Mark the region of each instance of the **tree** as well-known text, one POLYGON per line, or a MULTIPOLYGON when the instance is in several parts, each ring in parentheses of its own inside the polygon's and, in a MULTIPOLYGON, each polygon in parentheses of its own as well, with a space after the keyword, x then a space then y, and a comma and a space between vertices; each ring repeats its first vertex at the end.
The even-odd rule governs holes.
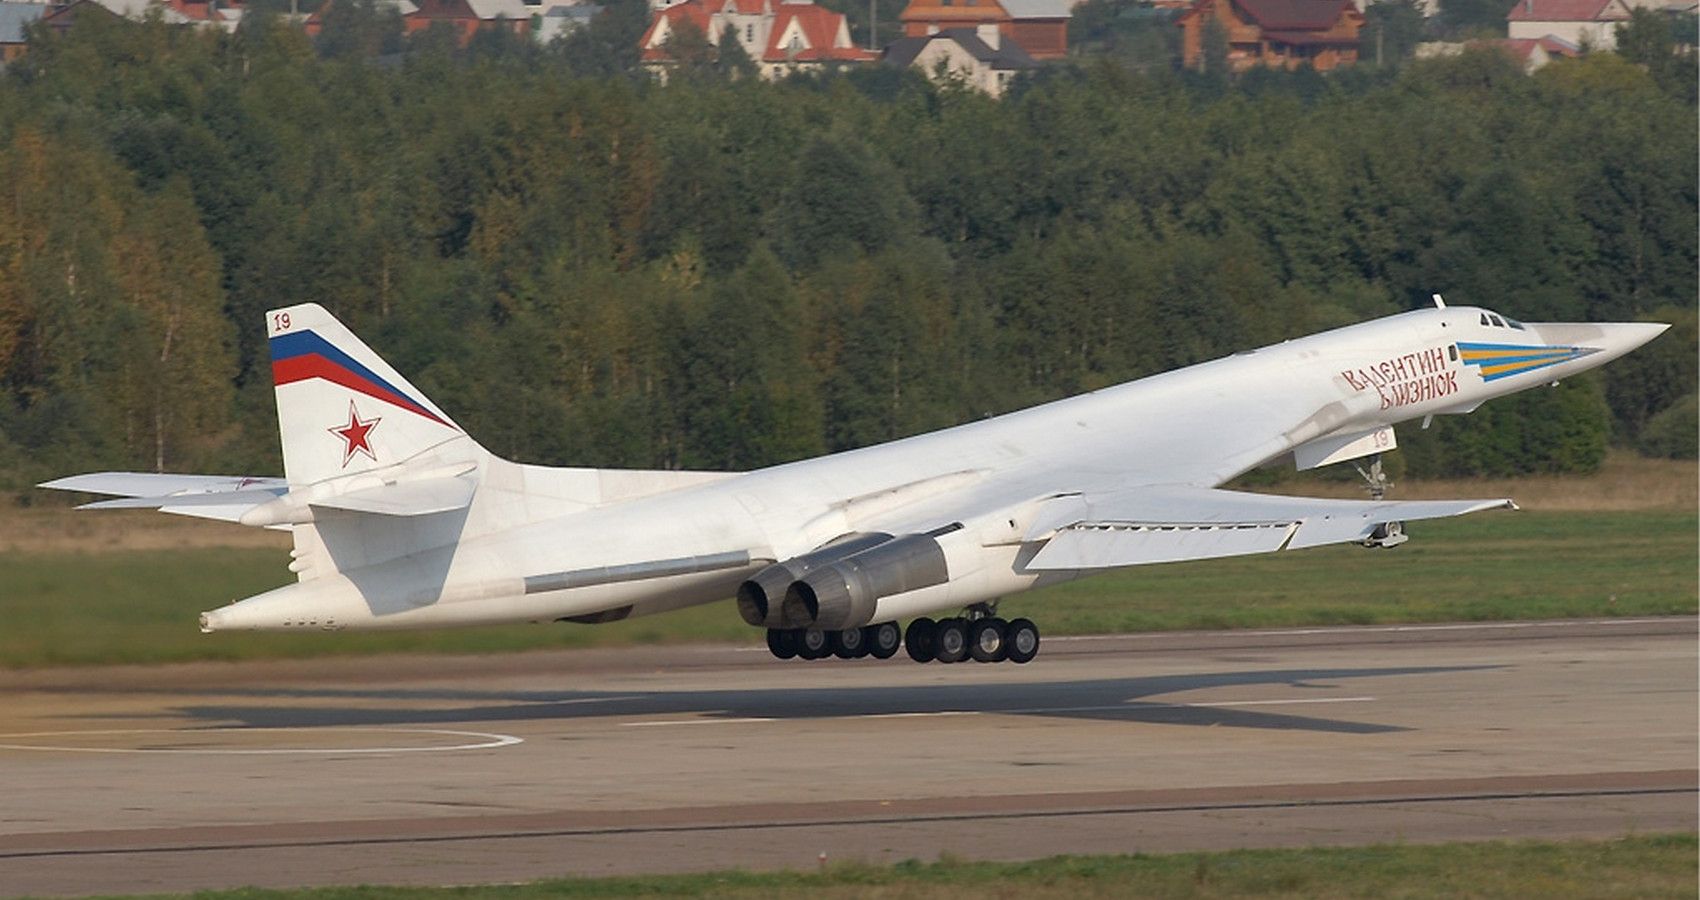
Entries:
POLYGON ((691 20, 681 17, 672 24, 672 28, 662 48, 667 58, 672 64, 669 70, 669 77, 689 81, 701 80, 714 72, 717 56, 717 50, 700 28, 691 20))
POLYGON ((1368 5, 1364 12, 1366 22, 1360 31, 1361 43, 1359 51, 1360 60, 1372 61, 1379 65, 1394 65, 1412 56, 1418 43, 1423 40, 1427 25, 1422 5, 1416 0, 1383 0, 1368 5))
POLYGON ((1663 90, 1691 104, 1695 103, 1700 90, 1696 85, 1697 35, 1697 16, 1692 13, 1673 15, 1660 10, 1641 7, 1632 10, 1629 20, 1615 26, 1616 52, 1626 60, 1646 68, 1663 90))
POLYGON ((721 36, 718 46, 718 69, 730 78, 753 76, 757 71, 756 65, 744 47, 735 25, 728 24, 721 36))

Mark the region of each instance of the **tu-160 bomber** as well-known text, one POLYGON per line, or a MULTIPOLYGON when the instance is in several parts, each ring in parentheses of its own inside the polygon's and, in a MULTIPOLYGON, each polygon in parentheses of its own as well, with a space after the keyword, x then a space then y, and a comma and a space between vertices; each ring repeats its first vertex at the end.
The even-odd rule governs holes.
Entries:
POLYGON ((749 472, 606 470, 517 464, 492 455, 322 307, 306 303, 266 314, 284 467, 283 478, 104 472, 58 479, 42 487, 118 496, 89 508, 144 508, 290 531, 296 582, 201 614, 203 631, 389 629, 523 622, 602 623, 736 597, 739 612, 780 658, 891 657, 901 649, 917 661, 1030 661, 1040 649, 1037 625, 995 615, 999 597, 1120 567, 1293 550, 1341 542, 1388 548, 1405 540, 1402 523, 1515 505, 1508 499, 1439 501, 1337 500, 1261 495, 1219 488, 1238 475, 1289 453, 1300 469, 1371 457, 1395 447, 1395 423, 1472 411, 1487 400, 1569 377, 1626 354, 1666 330, 1662 323, 1521 323, 1484 308, 1446 306, 1437 295, 1435 306, 1320 333, 946 430, 749 472))

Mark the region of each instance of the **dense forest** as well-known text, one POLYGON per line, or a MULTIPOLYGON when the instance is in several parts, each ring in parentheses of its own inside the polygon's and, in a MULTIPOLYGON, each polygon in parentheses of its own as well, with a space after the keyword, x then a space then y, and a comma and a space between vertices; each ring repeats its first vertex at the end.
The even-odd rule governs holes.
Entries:
POLYGON ((317 42, 261 14, 230 35, 84 16, 67 35, 40 34, 0 79, 0 465, 9 486, 96 467, 268 473, 279 470, 262 311, 315 300, 344 319, 493 451, 524 461, 609 466, 745 468, 875 442, 1005 411, 1313 331, 1427 304, 1432 292, 1528 320, 1661 318, 1679 328, 1608 370, 1403 433, 1407 468, 1427 475, 1589 470, 1612 442, 1663 456, 1695 453, 1697 146, 1693 86, 1609 53, 1554 64, 1531 76, 1496 52, 1331 74, 1254 72, 1231 80, 1088 58, 1044 69, 1001 102, 882 66, 765 83, 707 62, 661 86, 632 71, 642 3, 620 2, 594 26, 547 49, 482 37, 463 50, 426 32, 409 43, 368 5, 330 16, 317 42))

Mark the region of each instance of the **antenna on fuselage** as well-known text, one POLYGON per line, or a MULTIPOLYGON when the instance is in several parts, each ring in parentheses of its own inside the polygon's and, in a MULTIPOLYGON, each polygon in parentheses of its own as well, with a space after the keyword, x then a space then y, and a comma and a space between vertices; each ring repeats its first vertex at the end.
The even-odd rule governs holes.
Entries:
POLYGON ((1446 306, 1441 294, 1436 293, 1431 295, 1436 308, 1444 309, 1446 306))

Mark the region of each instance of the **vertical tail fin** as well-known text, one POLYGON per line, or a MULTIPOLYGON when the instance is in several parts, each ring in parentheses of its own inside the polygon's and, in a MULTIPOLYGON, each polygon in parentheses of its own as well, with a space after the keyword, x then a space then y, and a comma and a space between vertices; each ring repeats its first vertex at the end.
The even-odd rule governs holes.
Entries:
POLYGON ((295 486, 396 464, 464 434, 449 417, 322 307, 309 303, 267 312, 267 326, 286 481, 295 486))

